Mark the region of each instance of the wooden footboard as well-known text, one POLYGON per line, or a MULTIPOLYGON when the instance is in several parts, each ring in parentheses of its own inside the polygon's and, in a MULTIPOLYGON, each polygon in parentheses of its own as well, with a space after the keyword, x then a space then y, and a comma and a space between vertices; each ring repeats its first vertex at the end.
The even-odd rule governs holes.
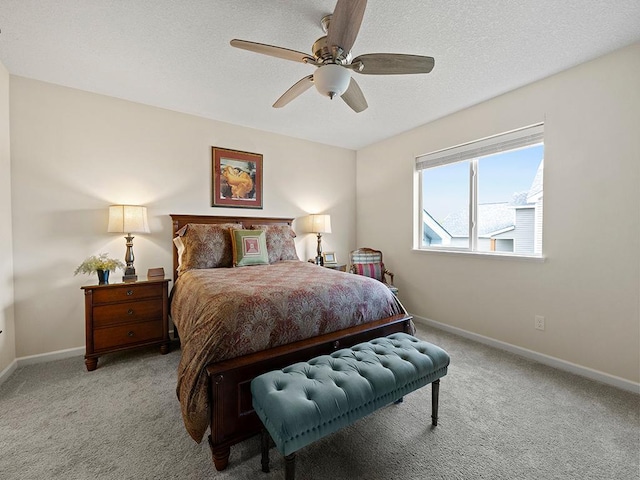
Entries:
POLYGON ((253 410, 250 383, 257 375, 317 356, 330 353, 335 350, 401 331, 412 333, 411 317, 406 315, 398 315, 286 345, 225 361, 207 366, 209 399, 211 412, 209 441, 216 470, 223 470, 228 464, 230 447, 252 436, 261 433, 261 422, 253 410))

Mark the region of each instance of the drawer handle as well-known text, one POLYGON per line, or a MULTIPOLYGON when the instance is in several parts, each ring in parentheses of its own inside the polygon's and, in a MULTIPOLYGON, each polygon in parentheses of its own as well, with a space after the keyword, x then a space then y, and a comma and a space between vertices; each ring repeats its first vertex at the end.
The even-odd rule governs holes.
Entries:
POLYGON ((129 296, 133 295, 134 292, 132 290, 128 290, 126 293, 127 296, 129 296))
POLYGON ((135 312, 131 309, 130 308, 127 312, 128 315, 133 315, 134 313, 135 312))
POLYGON ((129 331, 128 334, 129 337, 133 337, 134 336, 134 332, 133 331, 129 331))

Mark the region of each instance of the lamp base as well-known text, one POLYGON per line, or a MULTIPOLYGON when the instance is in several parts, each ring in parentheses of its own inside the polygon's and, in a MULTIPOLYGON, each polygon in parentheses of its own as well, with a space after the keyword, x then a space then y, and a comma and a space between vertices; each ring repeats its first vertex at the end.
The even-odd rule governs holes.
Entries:
POLYGON ((322 254, 322 250, 321 241, 322 235, 321 233, 317 233, 317 255, 315 258, 315 263, 318 265, 323 266, 324 264, 324 260, 322 254))
POLYGON ((130 233, 125 237, 127 250, 126 248, 125 260, 126 266, 122 280, 125 282, 135 282, 138 278, 135 269, 133 265, 134 261, 133 246, 133 237, 130 233))

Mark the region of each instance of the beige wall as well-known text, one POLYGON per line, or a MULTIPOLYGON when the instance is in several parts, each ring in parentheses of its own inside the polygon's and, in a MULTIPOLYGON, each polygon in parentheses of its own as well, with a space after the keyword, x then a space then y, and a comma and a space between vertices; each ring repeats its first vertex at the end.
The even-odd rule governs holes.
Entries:
MULTIPOLYGON (((311 211, 332 213, 333 234, 324 236, 325 251, 335 250, 342 260, 356 244, 383 248, 387 264, 394 270, 404 304, 414 314, 638 383, 640 358, 640 202, 636 199, 640 176, 640 45, 635 45, 359 151, 354 152, 190 116, 13 76, 0 67, 0 223, 0 252, 11 252, 13 223, 13 256, 2 253, 0 306, 0 373, 14 358, 84 346, 84 315, 80 285, 94 281, 89 277, 74 277, 72 272, 85 256, 105 251, 117 257, 125 255, 122 236, 106 233, 107 206, 112 203, 138 203, 148 205, 152 233, 135 238, 137 272, 158 266, 171 270, 169 213, 231 214, 300 217, 311 211), (545 263, 412 252, 414 156, 497 133, 545 120, 545 263), (210 149, 212 145, 264 153, 265 208, 260 211, 210 208, 210 149), (533 315, 546 315, 546 331, 533 330, 533 315), (8 98, 11 112, 11 167, 9 161, 8 98)), ((314 256, 315 238, 300 231, 297 246, 302 259, 314 256)))
POLYGON ((13 280, 12 231, 11 204, 11 178, 10 155, 10 121, 9 98, 10 76, 4 65, 0 62, 0 226, 0 274, 0 332, 0 374, 12 364, 16 356, 15 343, 15 328, 13 303, 14 299, 13 280))
POLYGON ((640 381, 640 202, 637 195, 640 182, 640 43, 530 85, 359 151, 357 157, 357 244, 384 249, 386 264, 394 271, 401 298, 408 310, 419 316, 634 382, 640 381), (412 251, 414 160, 415 156, 531 124, 545 121, 544 263, 412 251), (535 314, 546 316, 546 331, 534 330, 535 314))
MULTIPOLYGON (((107 205, 114 203, 144 204, 148 207, 151 235, 138 235, 134 241, 137 273, 145 275, 148 268, 162 266, 167 273, 171 272, 171 232, 170 213, 184 213, 300 217, 310 212, 331 213, 334 234, 324 235, 323 247, 344 259, 355 243, 355 152, 191 116, 18 77, 11 76, 11 144, 13 195, 16 343, 16 353, 19 357, 83 346, 85 342, 82 284, 94 282, 92 277, 72 275, 75 267, 88 255, 104 252, 122 258, 126 252, 122 235, 107 233, 107 205), (211 149, 212 145, 264 154, 264 210, 210 208, 211 149)), ((315 236, 304 233, 296 221, 298 250, 301 260, 315 256, 315 236)))

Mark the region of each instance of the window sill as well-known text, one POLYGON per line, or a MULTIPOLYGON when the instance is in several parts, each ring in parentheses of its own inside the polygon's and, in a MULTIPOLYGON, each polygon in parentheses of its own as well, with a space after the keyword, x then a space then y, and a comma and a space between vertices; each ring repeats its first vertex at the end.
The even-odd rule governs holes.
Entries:
POLYGON ((441 255, 465 255, 477 257, 504 260, 511 260, 538 263, 545 263, 545 256, 532 256, 503 253, 478 252, 463 250, 431 249, 419 249, 413 248, 413 252, 441 255))

